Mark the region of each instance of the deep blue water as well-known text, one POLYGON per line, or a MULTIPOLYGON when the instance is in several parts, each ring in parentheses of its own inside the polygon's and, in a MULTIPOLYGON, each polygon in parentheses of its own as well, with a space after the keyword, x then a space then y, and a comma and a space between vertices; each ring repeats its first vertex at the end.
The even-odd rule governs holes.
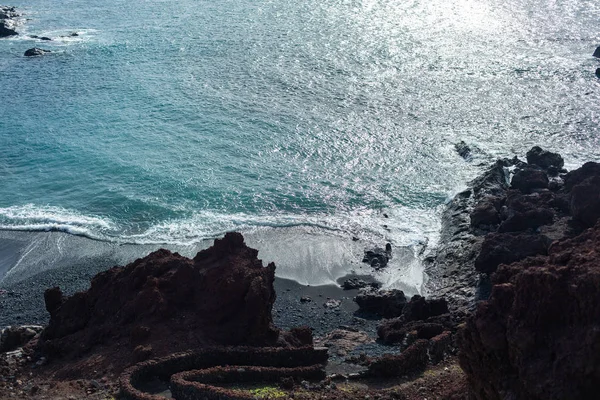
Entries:
POLYGON ((233 229, 250 230, 265 226, 311 226, 343 235, 379 238, 406 245, 436 236, 440 206, 495 157, 523 155, 534 144, 563 153, 569 167, 600 158, 600 83, 593 73, 600 63, 590 55, 600 43, 598 1, 488 0, 351 0, 121 1, 74 0, 59 2, 14 0, 14 4, 30 19, 21 24, 19 38, 0 40, 0 229, 61 230, 111 241, 150 243, 189 243, 233 229), (469 164, 456 155, 453 145, 463 139, 474 149, 475 159, 469 164), (23 58, 23 52, 34 45, 54 51, 37 59, 23 58), (27 38, 32 34, 52 37, 51 43, 27 38), (60 38, 76 31, 79 37, 60 38))

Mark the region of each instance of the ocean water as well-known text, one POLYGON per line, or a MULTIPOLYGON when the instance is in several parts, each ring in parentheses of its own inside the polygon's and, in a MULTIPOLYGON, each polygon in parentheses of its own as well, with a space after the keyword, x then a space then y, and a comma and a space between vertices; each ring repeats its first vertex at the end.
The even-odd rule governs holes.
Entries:
MULTIPOLYGON (((600 80, 593 75, 600 63, 590 55, 600 43, 600 3, 592 0, 362 0, 275 0, 198 1, 74 0, 59 2, 13 0, 25 16, 18 38, 0 39, 0 230, 59 231, 119 245, 193 246, 232 230, 243 231, 259 245, 280 239, 285 251, 272 244, 263 251, 292 270, 297 256, 292 250, 300 241, 314 243, 302 253, 308 264, 316 251, 328 266, 344 251, 359 255, 365 243, 419 249, 435 244, 443 204, 496 157, 521 156, 534 144, 562 153, 570 169, 588 160, 600 160, 600 80), (461 139, 473 148, 474 160, 466 163, 453 149, 461 139), (40 58, 23 58, 23 51, 36 45, 53 52, 40 58), (27 34, 52 37, 49 42, 32 39, 27 34), (340 246, 356 236, 362 244, 340 246)), ((393 281, 418 281, 418 269, 396 274, 393 281)))

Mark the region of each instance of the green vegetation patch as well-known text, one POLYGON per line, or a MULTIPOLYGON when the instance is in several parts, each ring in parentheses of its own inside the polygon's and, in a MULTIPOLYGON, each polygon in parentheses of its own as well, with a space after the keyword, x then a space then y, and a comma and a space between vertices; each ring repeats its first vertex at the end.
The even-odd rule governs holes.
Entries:
POLYGON ((263 387, 250 390, 250 392, 255 398, 260 399, 272 399, 283 398, 287 397, 287 393, 276 387, 268 386, 263 387))

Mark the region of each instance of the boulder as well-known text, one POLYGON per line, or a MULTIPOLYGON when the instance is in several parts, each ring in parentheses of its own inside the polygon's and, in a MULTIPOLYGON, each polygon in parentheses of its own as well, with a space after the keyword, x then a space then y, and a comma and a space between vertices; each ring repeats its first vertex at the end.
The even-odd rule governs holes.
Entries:
POLYGON ((358 304, 360 312, 377 315, 386 318, 391 318, 400 316, 407 302, 406 296, 403 291, 395 289, 389 290, 376 290, 372 288, 367 288, 361 290, 354 300, 358 304))
POLYGON ((529 229, 534 230, 543 225, 551 224, 554 219, 554 212, 552 207, 555 202, 555 194, 549 191, 541 193, 536 193, 525 195, 518 191, 509 191, 505 203, 503 210, 503 216, 504 220, 498 228, 498 232, 513 232, 524 231, 529 229))
POLYGON ((438 316, 449 312, 447 301, 443 298, 433 299, 426 299, 425 297, 418 295, 414 295, 411 299, 405 306, 402 313, 402 316, 405 321, 419 321, 429 319, 427 318, 438 316))
POLYGON ((555 242, 546 256, 530 258, 514 264, 501 266, 494 276, 494 285, 489 300, 481 303, 474 316, 470 317, 458 337, 460 365, 466 373, 471 390, 471 397, 476 400, 561 400, 592 399, 597 397, 600 372, 600 222, 594 227, 574 238, 555 242))
POLYGON ((541 254, 545 255, 551 242, 548 238, 543 235, 528 234, 490 233, 485 238, 482 245, 481 250, 475 261, 475 267, 477 271, 484 273, 491 273, 496 271, 497 267, 501 264, 506 264, 521 260, 527 257, 541 254))
POLYGON ((42 56, 46 54, 51 52, 51 51, 39 48, 31 48, 33 49, 28 49, 24 54, 24 56, 29 57, 42 56))
MULTIPOLYGON (((272 346, 281 344, 280 331, 273 326, 271 311, 276 297, 273 286, 275 267, 273 263, 265 267, 257 257, 258 251, 247 247, 240 233, 227 233, 224 238, 215 240, 213 246, 200 252, 192 259, 164 250, 158 250, 124 267, 114 267, 93 277, 89 290, 65 298, 57 287, 45 293, 46 307, 50 314, 50 320, 39 341, 40 350, 51 359, 69 360, 68 367, 76 371, 77 361, 92 353, 96 357, 85 362, 111 363, 112 367, 120 369, 134 362, 137 356, 133 353, 137 346, 151 346, 153 358, 206 345, 239 345, 272 346)), ((86 367, 103 368, 107 365, 90 365, 86 367)))
POLYGON ((587 227, 593 226, 600 218, 600 175, 589 177, 580 183, 574 186, 571 191, 571 196, 570 207, 573 218, 577 220, 587 227))
POLYGON ((17 35, 19 34, 13 29, 9 27, 8 27, 6 23, 2 21, 0 21, 0 38, 12 36, 17 35))
POLYGON ((544 169, 547 169, 551 167, 562 169, 564 165, 564 161, 561 155, 557 153, 553 153, 545 150, 538 146, 534 146, 532 149, 527 152, 526 156, 528 164, 536 165, 544 169))
POLYGON ((491 201, 483 201, 475 206, 474 210, 471 212, 470 217, 471 226, 474 227, 496 225, 500 223, 500 217, 498 211, 494 205, 491 201))
POLYGON ((381 286, 381 284, 377 282, 367 282, 361 279, 357 278, 351 278, 344 281, 341 286, 344 290, 353 290, 360 289, 368 287, 370 287, 374 289, 379 289, 381 286))
POLYGON ((366 250, 362 262, 367 263, 373 267, 373 268, 378 269, 386 267, 391 257, 391 244, 388 243, 385 249, 377 247, 371 250, 366 250))
POLYGON ((590 177, 596 176, 600 176, 600 163, 592 162, 587 162, 577 169, 567 173, 564 179, 564 186, 567 191, 571 191, 574 186, 582 182, 590 177))
POLYGON ((12 351, 25 345, 39 333, 42 331, 43 327, 35 325, 25 325, 23 326, 10 326, 3 329, 0 335, 0 353, 12 351))
POLYGON ((597 68, 595 72, 596 77, 600 78, 600 68, 597 68))
POLYGON ((593 58, 594 57, 600 58, 600 46, 596 48, 593 54, 593 58))
POLYGON ((520 191, 526 194, 530 193, 538 189, 544 189, 548 188, 549 179, 546 173, 542 170, 535 168, 528 167, 520 170, 513 176, 511 183, 511 187, 520 191))

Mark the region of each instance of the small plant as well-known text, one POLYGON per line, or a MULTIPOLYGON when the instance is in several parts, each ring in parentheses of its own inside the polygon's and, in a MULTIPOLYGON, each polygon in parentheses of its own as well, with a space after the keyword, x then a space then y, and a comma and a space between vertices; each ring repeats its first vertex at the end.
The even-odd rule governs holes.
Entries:
POLYGON ((264 387, 250 390, 250 393, 257 399, 274 399, 283 398, 287 396, 286 392, 283 391, 276 387, 268 386, 264 387))

